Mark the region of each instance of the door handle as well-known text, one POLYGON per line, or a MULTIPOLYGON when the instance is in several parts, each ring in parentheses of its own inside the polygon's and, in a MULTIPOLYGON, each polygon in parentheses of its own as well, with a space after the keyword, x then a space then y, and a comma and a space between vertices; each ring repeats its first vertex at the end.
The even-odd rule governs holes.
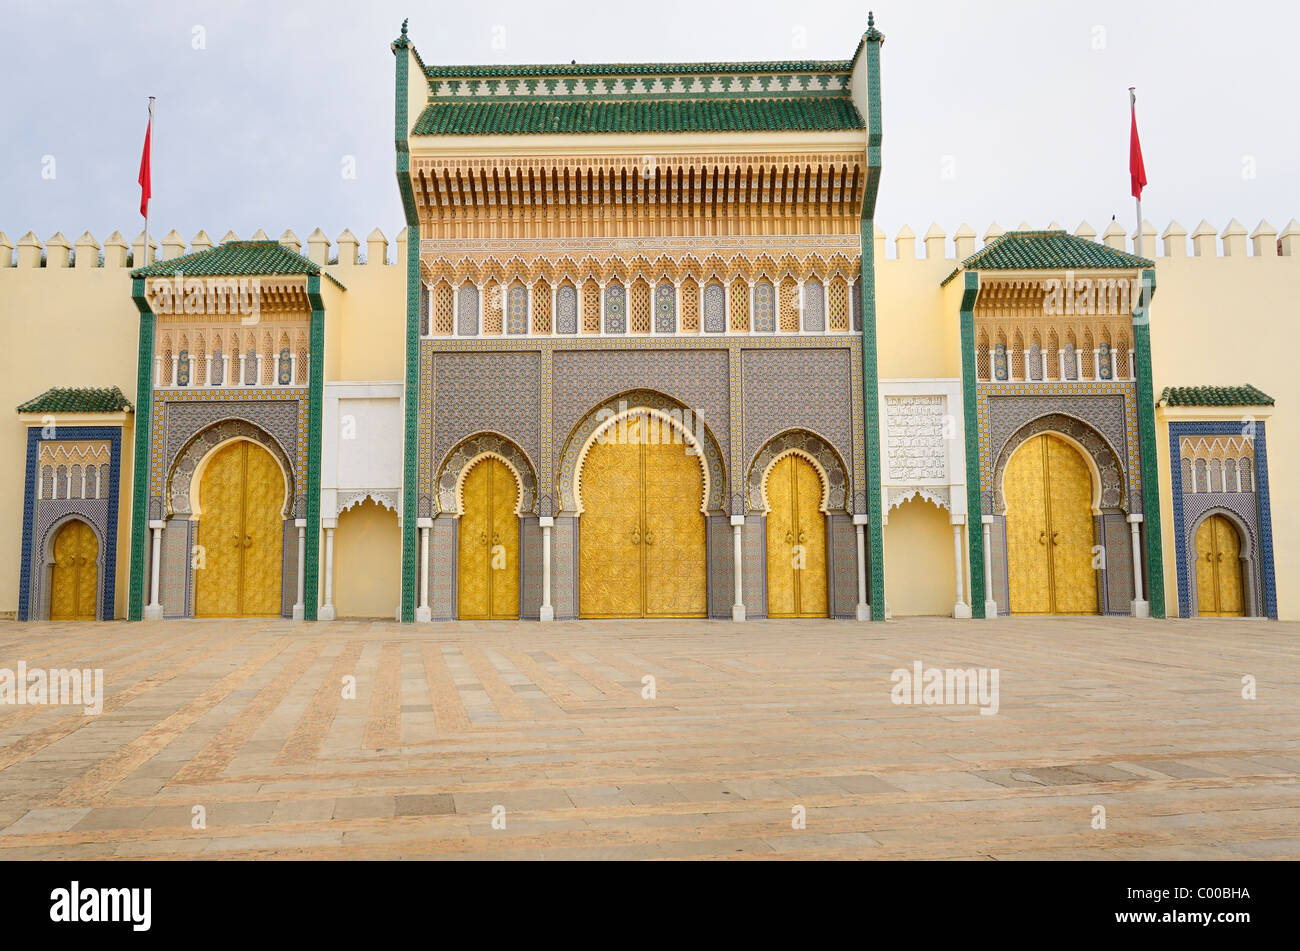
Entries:
POLYGON ((1047 533, 1044 529, 1040 534, 1039 540, 1040 544, 1045 545, 1047 533))
POLYGON ((1058 538, 1060 532, 1052 532, 1052 543, 1054 546, 1059 545, 1058 538))
POLYGON ((802 530, 798 534, 798 540, 801 544, 806 541, 806 535, 802 530))
POLYGON ((636 545, 640 544, 640 535, 639 531, 634 530, 632 537, 632 544, 636 545))
POLYGON ((785 541, 788 543, 793 543, 794 537, 791 532, 787 531, 785 534, 785 541))
POLYGON ((251 548, 253 540, 251 534, 245 535, 244 546, 246 548, 251 548))
POLYGON ((494 532, 492 538, 492 543, 494 546, 499 544, 499 534, 494 532))
POLYGON ((653 532, 647 531, 645 534, 645 545, 653 545, 653 532))
POLYGON ((1222 562, 1222 554, 1223 553, 1220 552, 1216 553, 1216 561, 1218 562, 1222 562))
POLYGON ((487 545, 488 541, 486 533, 481 533, 481 544, 487 545))

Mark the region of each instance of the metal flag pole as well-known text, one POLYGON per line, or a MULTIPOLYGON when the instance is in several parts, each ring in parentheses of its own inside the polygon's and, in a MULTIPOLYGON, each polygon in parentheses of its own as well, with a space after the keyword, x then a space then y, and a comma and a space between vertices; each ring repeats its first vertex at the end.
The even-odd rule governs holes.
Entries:
MULTIPOLYGON (((1141 204, 1141 198, 1139 193, 1135 198, 1137 221, 1137 227, 1135 249, 1137 257, 1143 257, 1143 224, 1141 204)), ((1129 87, 1130 98, 1131 114, 1135 109, 1135 87, 1129 87)))
MULTIPOLYGON (((150 210, 149 201, 146 201, 145 208, 144 242, 142 252, 143 263, 137 263, 137 267, 147 266, 150 262, 150 245, 149 214, 150 210)), ((148 110, 149 117, 148 126, 148 139, 149 139, 147 160, 149 171, 151 192, 152 162, 152 122, 154 115, 155 97, 150 95, 148 110)))

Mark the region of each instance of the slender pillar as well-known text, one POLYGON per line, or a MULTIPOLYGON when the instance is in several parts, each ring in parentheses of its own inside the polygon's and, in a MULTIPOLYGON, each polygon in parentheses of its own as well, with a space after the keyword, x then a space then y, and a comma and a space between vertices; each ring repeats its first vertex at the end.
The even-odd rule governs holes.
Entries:
POLYGON ((295 525, 297 532, 297 545, 296 599, 293 609, 292 616, 294 620, 303 620, 305 616, 306 528, 306 519, 295 519, 295 525))
POLYGON ((965 602, 965 590, 964 579, 965 569, 963 553, 962 534, 963 523, 955 520, 964 516, 954 516, 952 521, 955 567, 955 581, 956 597, 952 617, 957 618, 970 618, 972 614, 970 606, 965 602))
POLYGON ((420 551, 417 564, 419 597, 415 618, 417 622, 432 621, 428 597, 429 557, 430 538, 433 521, 430 517, 417 518, 417 527, 420 534, 420 551))
POLYGON ((732 612, 734 621, 740 622, 746 620, 746 612, 743 596, 743 528, 746 518, 742 515, 732 515, 731 520, 731 525, 733 529, 733 579, 734 599, 732 612))
POLYGON ((993 516, 982 516, 983 540, 983 565, 985 596, 985 618, 997 618, 997 605, 993 595, 991 561, 991 528, 993 520, 993 516))
POLYGON ((1139 526, 1143 519, 1143 514, 1130 514, 1128 518, 1131 532, 1133 571, 1134 599, 1131 603, 1131 615, 1140 618, 1150 617, 1149 604, 1144 598, 1144 592, 1142 570, 1142 555, 1139 526))
POLYGON ((163 608, 160 602, 160 576, 161 542, 162 532, 165 522, 161 520, 150 520, 148 524, 152 534, 152 542, 150 572, 150 600, 145 609, 144 616, 146 620, 161 620, 163 616, 163 608))
POLYGON ((550 622, 554 620, 554 609, 552 601, 552 543, 551 535, 554 522, 554 518, 550 516, 543 516, 538 518, 542 534, 542 603, 540 608, 539 619, 543 622, 550 622))
MULTIPOLYGON (((318 620, 335 620, 337 615, 333 599, 334 542, 335 524, 326 524, 324 528, 325 534, 325 579, 324 602, 319 609, 318 620)), ((328 521, 334 523, 334 519, 328 521)))
POLYGON ((856 619, 860 621, 871 621, 871 610, 868 602, 865 528, 869 517, 864 514, 854 514, 853 519, 856 538, 857 568, 857 594, 856 619))

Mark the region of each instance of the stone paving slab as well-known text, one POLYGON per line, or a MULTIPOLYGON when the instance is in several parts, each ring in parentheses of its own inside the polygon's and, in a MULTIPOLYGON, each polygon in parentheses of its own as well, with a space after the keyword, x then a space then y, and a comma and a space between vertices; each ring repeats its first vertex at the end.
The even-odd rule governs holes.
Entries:
POLYGON ((104 668, 104 711, 88 717, 79 706, 0 705, 0 858, 307 859, 837 859, 1297 859, 1300 855, 1300 632, 1298 624, 1072 618, 960 621, 926 618, 867 624, 838 621, 624 621, 399 625, 377 621, 302 624, 275 620, 0 624, 0 666, 104 668), (954 671, 998 669, 997 714, 982 715, 978 703, 896 703, 894 674, 929 668, 954 671), (1256 699, 1242 697, 1245 676, 1256 678, 1256 699), (641 694, 646 674, 655 677, 655 696, 641 694))

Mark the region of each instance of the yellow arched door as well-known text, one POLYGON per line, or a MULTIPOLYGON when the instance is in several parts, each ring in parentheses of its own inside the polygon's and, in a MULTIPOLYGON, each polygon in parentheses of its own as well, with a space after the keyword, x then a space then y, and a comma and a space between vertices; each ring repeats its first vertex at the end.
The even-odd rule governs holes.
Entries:
POLYGON ((502 461, 488 457, 474 465, 466 475, 462 489, 463 509, 458 528, 458 614, 461 619, 519 619, 519 532, 517 515, 518 489, 514 476, 502 461))
POLYGON ((579 521, 579 612, 581 617, 703 617, 707 615, 707 563, 704 516, 701 511, 703 480, 699 459, 667 423, 642 414, 614 424, 588 452, 581 473, 583 513, 579 521))
POLYGON ((1240 537, 1236 529, 1226 517, 1216 514, 1205 519, 1198 528, 1195 537, 1197 557, 1196 572, 1198 611, 1199 616, 1239 617, 1245 614, 1242 568, 1240 557, 1240 537))
POLYGON ((821 479, 815 468, 805 458, 792 454, 778 460, 767 478, 767 557, 768 617, 827 617, 828 611, 825 517, 819 509, 822 495, 821 479))
POLYGON ((97 616, 98 571, 97 567, 98 539, 88 524, 79 520, 71 520, 62 526, 55 537, 53 547, 54 562, 51 580, 50 620, 95 620, 97 616))
POLYGON ((276 460, 264 448, 245 440, 237 440, 218 449, 202 474, 199 495, 201 510, 196 543, 203 547, 195 566, 195 615, 200 617, 281 616, 283 534, 284 476, 276 460))
POLYGON ((1097 579, 1093 563, 1094 529, 1091 511, 1092 485, 1090 470, 1080 453, 1064 440, 1050 433, 1026 441, 1013 455, 1004 473, 1008 551, 1010 609, 1013 614, 1097 614, 1097 579))

